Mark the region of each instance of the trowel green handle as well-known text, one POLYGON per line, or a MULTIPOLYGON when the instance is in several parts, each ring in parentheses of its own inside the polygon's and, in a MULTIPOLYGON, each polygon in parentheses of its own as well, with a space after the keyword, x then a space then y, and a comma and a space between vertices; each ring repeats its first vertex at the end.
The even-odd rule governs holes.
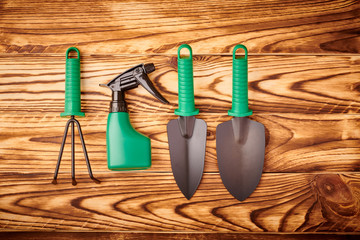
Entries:
POLYGON ((192 50, 190 46, 186 44, 182 44, 178 49, 178 96, 179 108, 175 110, 175 114, 181 116, 190 116, 197 115, 200 111, 197 109, 195 109, 194 98, 193 70, 192 50), (189 49, 189 57, 181 57, 180 52, 184 48, 189 49))
POLYGON ((65 108, 64 112, 59 115, 63 117, 72 115, 76 116, 86 116, 81 110, 81 89, 80 84, 81 86, 80 79, 80 53, 78 49, 74 47, 70 47, 66 52, 66 68, 65 73, 66 77, 65 78, 65 108), (69 54, 72 50, 77 52, 77 58, 69 58, 69 54))
POLYGON ((228 111, 228 115, 236 117, 243 117, 247 116, 252 115, 252 111, 248 107, 248 53, 247 49, 244 45, 238 44, 240 45, 236 45, 233 51, 233 72, 232 95, 232 109, 228 111), (245 51, 245 56, 236 56, 236 51, 240 48, 245 51))

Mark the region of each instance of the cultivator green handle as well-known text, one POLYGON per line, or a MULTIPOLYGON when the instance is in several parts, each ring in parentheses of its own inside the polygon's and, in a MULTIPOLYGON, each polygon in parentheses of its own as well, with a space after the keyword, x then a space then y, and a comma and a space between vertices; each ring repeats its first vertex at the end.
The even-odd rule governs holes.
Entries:
POLYGON ((236 45, 233 51, 233 72, 232 95, 232 109, 228 111, 228 115, 236 117, 243 117, 247 116, 252 115, 252 111, 248 107, 248 53, 247 49, 244 45, 238 44, 240 45, 236 45), (240 48, 245 51, 245 56, 236 56, 236 51, 240 48))
POLYGON ((200 111, 197 109, 195 109, 194 98, 193 70, 192 50, 190 46, 186 44, 182 44, 178 49, 178 97, 179 107, 175 110, 175 114, 181 116, 190 116, 197 115, 200 111), (189 57, 180 57, 180 51, 184 48, 189 49, 189 57))
POLYGON ((65 108, 64 112, 60 114, 61 117, 70 116, 86 116, 81 110, 81 99, 80 66, 80 53, 78 49, 74 47, 70 47, 66 52, 66 64, 65 95, 65 108), (69 58, 69 54, 72 50, 77 52, 77 58, 69 58))

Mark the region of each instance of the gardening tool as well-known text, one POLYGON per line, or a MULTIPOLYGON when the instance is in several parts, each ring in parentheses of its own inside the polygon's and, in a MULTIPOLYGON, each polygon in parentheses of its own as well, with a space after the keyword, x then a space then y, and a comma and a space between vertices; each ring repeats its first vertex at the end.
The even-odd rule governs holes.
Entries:
POLYGON ((192 49, 188 44, 182 44, 178 50, 178 95, 179 107, 175 110, 175 114, 180 116, 178 118, 170 121, 167 126, 168 139, 172 169, 174 177, 178 186, 185 197, 189 199, 193 196, 199 184, 202 177, 204 166, 207 126, 205 121, 194 117, 199 113, 199 109, 195 109, 194 102, 193 71, 192 49), (180 57, 180 51, 184 48, 189 49, 189 57, 180 57))
POLYGON ((81 110, 81 103, 80 62, 80 53, 78 49, 74 47, 70 47, 66 52, 66 68, 65 91, 65 107, 64 112, 59 115, 62 117, 70 117, 66 124, 62 142, 52 184, 57 184, 57 178, 59 169, 66 140, 68 129, 71 124, 71 165, 72 185, 76 185, 77 183, 75 179, 75 124, 77 125, 78 131, 80 137, 85 158, 89 174, 91 179, 97 183, 101 182, 95 178, 92 173, 90 164, 80 124, 75 118, 75 116, 84 117, 85 115, 81 110), (77 54, 77 58, 70 58, 69 53, 74 50, 77 54))
POLYGON ((169 103, 156 89, 150 80, 147 74, 155 71, 155 66, 152 64, 140 64, 122 73, 106 84, 100 84, 100 86, 104 86, 110 88, 112 91, 112 100, 110 104, 110 112, 108 116, 107 129, 106 135, 107 147, 108 168, 111 170, 115 170, 119 171, 124 170, 137 170, 146 169, 151 166, 151 143, 149 138, 138 132, 133 128, 130 122, 127 106, 125 99, 125 92, 130 89, 137 88, 139 84, 143 87, 162 103, 169 103))
POLYGON ((265 129, 263 124, 251 120, 245 117, 252 115, 252 111, 248 107, 248 51, 244 45, 237 45, 233 51, 233 76, 232 109, 228 111, 228 116, 233 116, 232 120, 219 124, 216 130, 216 145, 218 164, 221 178, 228 191, 237 199, 241 201, 245 200, 256 188, 261 178, 264 161, 265 149, 265 129), (245 51, 245 56, 236 56, 236 51, 240 48, 245 51))

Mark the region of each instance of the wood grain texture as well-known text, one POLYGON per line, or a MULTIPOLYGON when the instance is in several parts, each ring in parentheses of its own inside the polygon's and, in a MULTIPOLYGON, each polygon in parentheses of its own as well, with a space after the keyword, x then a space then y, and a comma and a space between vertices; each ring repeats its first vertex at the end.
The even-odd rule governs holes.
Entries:
POLYGON ((320 239, 333 240, 358 240, 359 236, 359 233, 343 234, 329 233, 331 234, 315 233, 300 234, 294 233, 285 234, 265 233, 233 233, 235 232, 227 233, 189 233, 167 232, 122 232, 87 232, 81 231, 83 232, 0 232, 0 238, 9 240, 13 239, 20 240, 38 240, 45 239, 62 240, 67 239, 90 240, 136 240, 140 239, 153 240, 179 240, 190 239, 205 240, 209 239, 230 240, 234 239, 241 240, 302 240, 305 238, 308 240, 316 240, 320 239))
MULTIPOLYGON (((360 57, 351 56, 249 56, 249 100, 250 108, 256 113, 309 113, 313 114, 324 113, 360 113, 359 83, 360 75, 360 57)), ((94 55, 82 57, 82 106, 85 113, 104 113, 108 112, 112 92, 108 88, 99 87, 99 83, 106 83, 127 69, 143 62, 154 62, 157 69, 150 77, 162 94, 170 101, 170 105, 162 104, 144 89, 140 87, 128 92, 127 96, 130 113, 172 113, 177 106, 177 61, 175 56, 129 56, 94 55)), ((65 76, 65 55, 1 55, 0 62, 0 112, 13 113, 58 113, 63 112, 64 102, 65 76)), ((226 114, 231 107, 232 85, 232 60, 230 56, 205 56, 197 55, 194 60, 195 103, 202 113, 221 113, 226 114)))
POLYGON ((360 53, 359 40, 360 19, 359 0, 312 1, 308 0, 286 1, 277 0, 255 1, 226 1, 210 0, 193 2, 180 0, 170 1, 95 1, 65 1, 35 1, 29 0, 13 1, 7 0, 1 2, 0 9, 1 13, 0 24, 0 51, 8 53, 64 53, 68 47, 75 45, 87 49, 88 53, 126 54, 161 53, 174 53, 179 45, 183 43, 191 43, 195 53, 229 53, 231 48, 238 43, 245 43, 252 53, 360 53))
POLYGON ((197 1, 148 1, 85 0, 81 1, 5 0, 0 3, 0 239, 140 239, 311 239, 358 239, 360 231, 360 37, 360 0, 307 0, 221 1, 217 0, 197 1), (266 126, 266 151, 264 173, 255 192, 243 202, 239 202, 230 195, 222 184, 218 171, 216 155, 216 125, 230 119, 226 112, 231 106, 231 50, 238 43, 244 43, 249 49, 249 103, 254 112, 252 118, 266 126), (185 199, 178 188, 171 172, 166 130, 167 121, 175 118, 173 112, 177 107, 177 48, 184 43, 190 43, 194 52, 195 102, 200 111, 199 117, 208 123, 205 172, 197 192, 190 201, 185 199), (112 172, 107 170, 105 132, 107 114, 111 93, 108 89, 99 87, 99 83, 106 83, 125 70, 141 62, 154 62, 157 70, 149 76, 171 104, 161 104, 142 88, 131 90, 127 95, 132 123, 137 130, 151 138, 153 166, 148 171, 112 172), (59 117, 64 105, 65 51, 70 46, 77 46, 82 54, 82 108, 87 117, 80 119, 94 175, 102 181, 97 185, 89 179, 78 137, 76 148, 76 170, 77 186, 71 186, 70 169, 70 144, 66 146, 57 186, 51 183, 66 120, 59 117), (8 231, 30 231, 30 233, 8 233, 8 231), (63 231, 57 235, 50 235, 50 231, 63 231), (339 233, 356 234, 351 236, 337 235, 339 233), (321 235, 308 233, 326 233, 321 235))
MULTIPOLYGON (((252 115, 253 119, 265 125, 266 131, 266 150, 264 172, 315 172, 328 171, 335 172, 360 171, 360 115, 322 114, 315 115, 303 114, 280 114, 266 115, 252 115)), ((41 172, 53 172, 55 167, 66 121, 55 114, 29 114, 6 114, 0 115, 0 133, 1 157, 0 155, 0 172, 18 172, 22 173, 41 172)), ((171 172, 170 158, 168 148, 166 126, 169 120, 177 118, 173 115, 139 114, 130 114, 131 120, 134 128, 152 139, 152 167, 147 171, 158 171, 171 172)), ((107 171, 106 154, 106 134, 107 114, 89 114, 84 118, 79 118, 93 169, 95 173, 107 171)), ((200 114, 199 118, 204 119, 208 124, 205 172, 218 172, 216 153, 216 128, 218 124, 230 120, 229 116, 222 114, 200 114)), ((76 136, 76 171, 86 173, 87 171, 81 147, 80 140, 76 136)), ((70 137, 67 142, 60 171, 60 179, 70 171, 70 137)))
POLYGON ((0 173, 0 225, 1 229, 21 231, 38 230, 44 231, 55 230, 91 231, 187 231, 194 232, 201 231, 210 232, 214 231, 227 232, 231 231, 248 232, 359 232, 359 214, 360 174, 264 174, 258 187, 250 197, 243 202, 239 202, 230 195, 221 183, 219 174, 204 174, 199 188, 190 202, 183 197, 170 173, 108 173, 100 176, 103 180, 101 184, 95 184, 85 175, 80 176, 78 186, 72 187, 70 179, 57 185, 48 184, 52 174, 30 173, 32 174, 22 174, 0 173))

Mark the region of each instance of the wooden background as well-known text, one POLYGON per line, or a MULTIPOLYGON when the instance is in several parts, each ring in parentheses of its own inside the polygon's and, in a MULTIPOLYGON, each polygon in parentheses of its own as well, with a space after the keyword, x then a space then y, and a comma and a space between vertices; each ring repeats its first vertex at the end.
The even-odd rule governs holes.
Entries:
POLYGON ((142 237, 152 239, 215 238, 276 239, 280 236, 287 239, 300 239, 306 232, 309 239, 318 239, 317 232, 329 239, 341 239, 345 236, 337 233, 356 234, 360 231, 360 0, 310 1, 305 0, 221 1, 217 0, 195 1, 174 0, 170 1, 88 1, 2 0, 0 4, 0 229, 2 238, 33 239, 48 238, 47 231, 60 231, 58 238, 100 239, 99 232, 113 232, 101 239, 113 238, 126 239, 142 237), (215 129, 218 124, 228 120, 227 111, 231 106, 231 50, 238 43, 244 43, 249 49, 249 103, 255 114, 251 117, 266 126, 266 156, 263 176, 257 189, 245 202, 239 202, 228 193, 222 183, 218 172, 215 144, 215 129), (198 190, 190 201, 186 200, 177 187, 172 175, 167 142, 166 123, 175 117, 173 112, 177 105, 177 48, 184 43, 191 44, 194 54, 195 102, 200 111, 199 117, 205 120, 208 125, 205 172, 198 190), (164 106, 142 88, 131 90, 127 95, 132 123, 137 130, 151 138, 153 166, 147 171, 113 172, 107 171, 105 132, 111 92, 99 86, 130 67, 143 62, 154 62, 157 70, 149 76, 171 104, 164 106), (80 119, 94 174, 102 182, 98 185, 89 180, 78 137, 76 148, 76 173, 78 185, 72 187, 70 176, 70 146, 66 146, 57 186, 51 183, 66 120, 58 115, 63 111, 64 95, 65 50, 72 46, 78 47, 82 55, 82 108, 87 117, 80 119), (8 231, 40 231, 43 233, 12 233, 8 231), (86 235, 66 232, 87 231, 86 235))

